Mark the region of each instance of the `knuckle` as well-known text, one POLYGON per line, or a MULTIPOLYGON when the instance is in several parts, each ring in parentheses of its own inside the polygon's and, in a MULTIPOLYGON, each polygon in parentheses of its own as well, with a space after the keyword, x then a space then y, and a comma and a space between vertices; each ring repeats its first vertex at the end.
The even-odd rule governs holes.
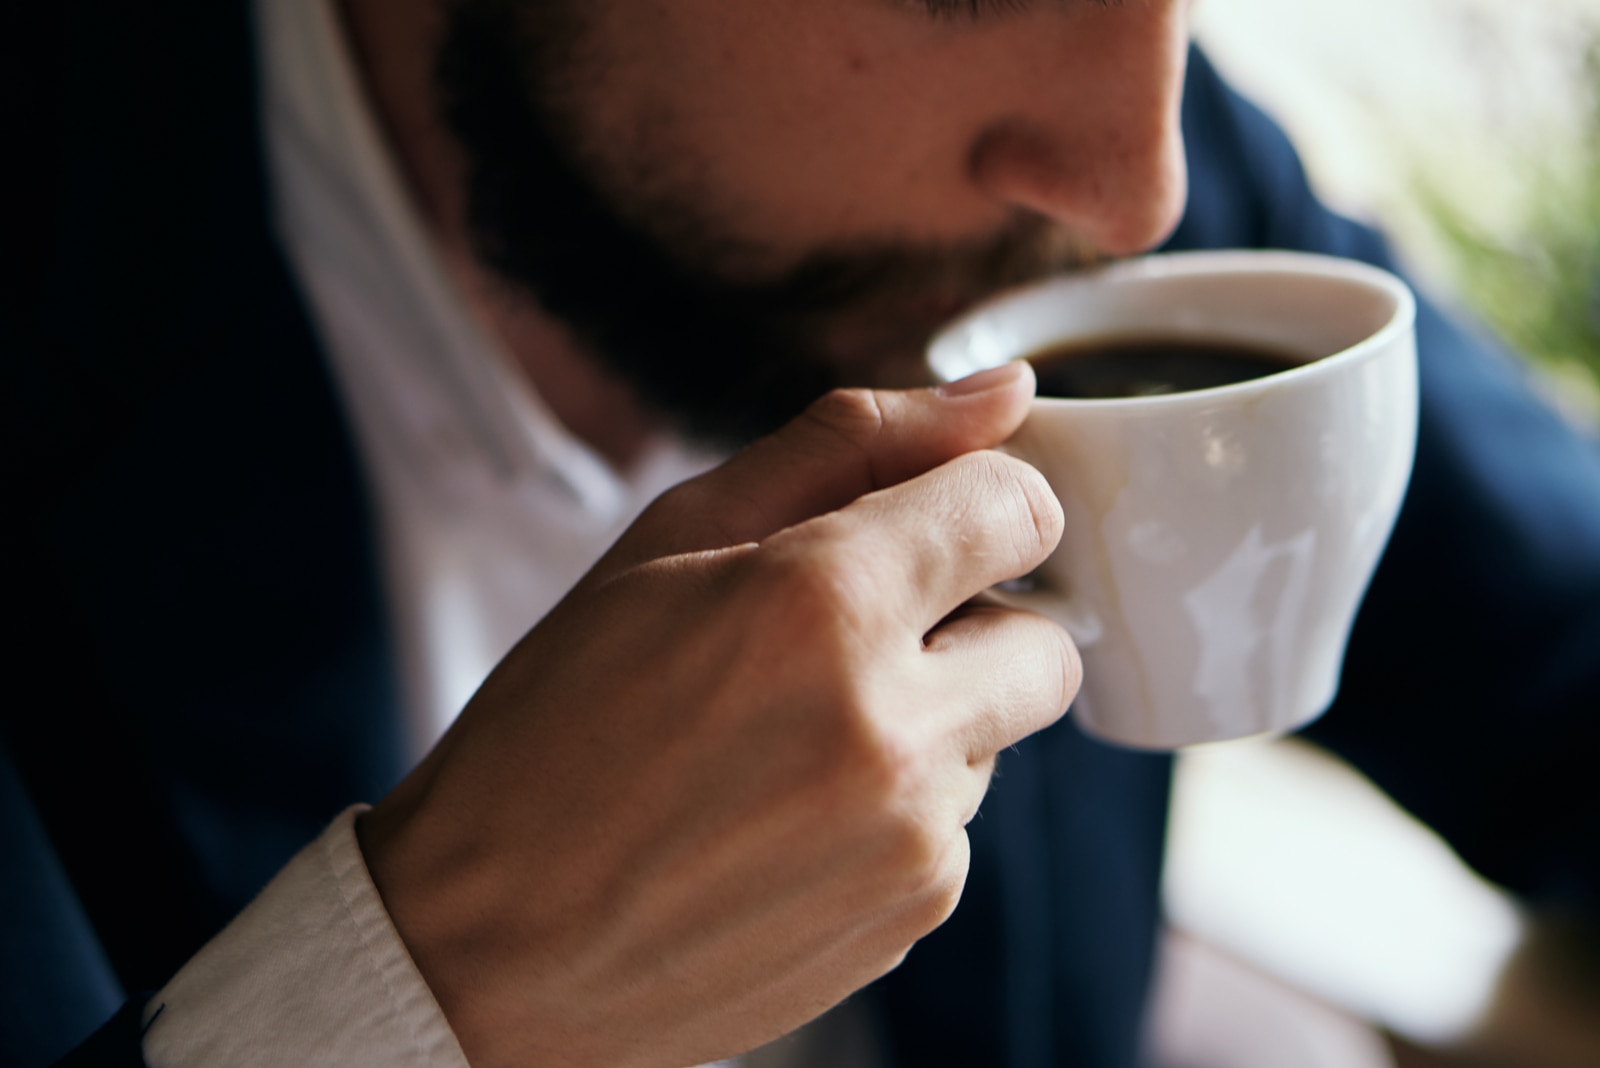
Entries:
POLYGON ((865 871, 879 901, 896 902, 904 920, 916 928, 911 938, 919 937, 943 922, 953 910, 964 886, 970 852, 964 828, 939 816, 945 807, 933 794, 937 787, 932 758, 926 747, 919 745, 913 732, 883 727, 881 719, 858 717, 851 726, 849 753, 840 763, 851 780, 852 811, 870 825, 874 859, 865 871))
POLYGON ((907 796, 913 792, 920 773, 921 758, 912 745, 883 723, 868 695, 855 690, 847 692, 835 701, 835 721, 831 729, 838 742, 838 768, 851 782, 851 791, 869 811, 886 815, 895 830, 907 796))
POLYGON ((875 392, 867 389, 833 389, 811 404, 801 418, 816 428, 854 443, 865 443, 875 438, 885 425, 886 416, 875 392))
POLYGON ((908 880, 918 886, 937 863, 944 847, 935 827, 927 817, 931 757, 909 730, 897 729, 864 703, 832 728, 840 743, 838 767, 849 783, 848 794, 855 798, 856 811, 868 817, 874 830, 883 872, 902 889, 908 880))
POLYGON ((877 968, 877 978, 886 975, 898 969, 902 965, 909 954, 911 945, 906 943, 914 943, 915 936, 909 939, 902 939, 897 943, 895 948, 885 955, 877 968))
POLYGON ((895 892, 900 896, 919 899, 938 890, 941 881, 943 862, 948 845, 944 838, 927 820, 907 817, 896 821, 890 834, 885 854, 895 892))
POLYGON ((845 539, 829 536, 825 528, 830 524, 825 519, 814 522, 814 536, 786 538, 774 545, 768 559, 772 572, 770 581, 776 596, 774 608, 793 621, 792 625, 820 628, 810 633, 835 633, 842 629, 853 629, 852 624, 863 616, 873 601, 874 571, 868 562, 850 548, 845 539))
POLYGON ((1060 502, 1042 475, 1032 465, 993 450, 974 454, 975 462, 982 464, 982 478, 997 493, 1020 539, 1018 548, 1026 558, 1035 558, 1054 549, 1063 534, 1065 521, 1060 502))
POLYGON ((963 830, 944 842, 937 859, 928 870, 914 892, 907 897, 908 919, 918 931, 918 937, 940 926, 953 914, 961 899, 970 863, 970 843, 963 830))
POLYGON ((679 517, 703 513, 713 502, 713 494, 706 487, 703 479, 691 479, 667 489, 650 502, 634 525, 674 522, 679 517))

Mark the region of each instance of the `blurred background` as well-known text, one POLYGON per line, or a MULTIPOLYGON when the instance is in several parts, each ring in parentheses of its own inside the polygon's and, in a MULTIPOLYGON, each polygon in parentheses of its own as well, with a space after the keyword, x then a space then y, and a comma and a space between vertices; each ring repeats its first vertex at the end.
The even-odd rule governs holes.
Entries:
POLYGON ((1319 194, 1345 213, 1382 224, 1425 284, 1472 307, 1552 377, 1563 407, 1592 420, 1600 413, 1600 287, 1600 0, 1195 0, 1196 36, 1228 77, 1282 123, 1298 146, 1319 194))
MULTIPOLYGON (((1202 747, 1180 758, 1164 888, 1169 926, 1152 1017, 1150 1062, 1160 1068, 1421 1068, 1425 1066, 1600 1067, 1600 982, 1572 962, 1574 934, 1537 917, 1466 869, 1436 837, 1403 814, 1352 770, 1309 746, 1291 740, 1202 747)), ((1195 0, 1196 36, 1226 76, 1287 128, 1325 201, 1388 232, 1417 283, 1434 299, 1474 317, 1527 359, 1533 380, 1559 410, 1590 434, 1600 429, 1600 0, 1195 0)))

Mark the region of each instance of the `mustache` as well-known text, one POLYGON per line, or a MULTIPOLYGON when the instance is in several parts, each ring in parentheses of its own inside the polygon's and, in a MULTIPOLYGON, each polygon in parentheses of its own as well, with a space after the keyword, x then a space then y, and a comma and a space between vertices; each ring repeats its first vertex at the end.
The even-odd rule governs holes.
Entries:
POLYGON ((1003 289, 1057 274, 1091 268, 1109 259, 1073 232, 1036 215, 1018 215, 996 234, 975 241, 938 245, 887 242, 814 252, 778 279, 745 294, 749 312, 767 317, 776 316, 802 324, 875 308, 914 305, 957 309, 1003 289))

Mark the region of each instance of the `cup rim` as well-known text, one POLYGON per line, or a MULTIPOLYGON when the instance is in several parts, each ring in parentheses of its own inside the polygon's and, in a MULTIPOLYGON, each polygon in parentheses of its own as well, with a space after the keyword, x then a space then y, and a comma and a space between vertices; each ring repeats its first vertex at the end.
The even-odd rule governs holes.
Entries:
MULTIPOLYGON (((1302 364, 1256 378, 1223 385, 1172 393, 1110 398, 1073 398, 1036 396, 1033 402, 1054 408, 1093 409, 1170 406, 1247 395, 1267 389, 1280 388, 1285 381, 1297 381, 1337 372, 1344 366, 1371 357, 1415 326, 1416 300, 1411 288, 1394 273, 1358 260, 1298 251, 1235 249, 1150 254, 1078 272, 1049 277, 992 295, 941 327, 925 348, 924 363, 942 383, 934 363, 935 350, 982 317, 994 314, 999 307, 1056 288, 1064 289, 1128 280, 1152 280, 1208 275, 1236 275, 1287 274, 1365 284, 1386 294, 1395 302, 1393 312, 1383 326, 1353 345, 1302 364)), ((1014 361, 1026 354, 1017 353, 1003 362, 1014 361)))

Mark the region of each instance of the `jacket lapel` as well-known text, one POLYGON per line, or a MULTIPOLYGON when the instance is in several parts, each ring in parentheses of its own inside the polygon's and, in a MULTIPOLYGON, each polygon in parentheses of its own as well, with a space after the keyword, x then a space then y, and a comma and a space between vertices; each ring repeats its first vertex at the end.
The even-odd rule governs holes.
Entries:
POLYGON ((27 336, 39 397, 34 484, 37 600, 56 602, 100 698, 47 717, 17 716, 18 756, 49 822, 126 983, 155 983, 254 892, 342 806, 379 797, 403 770, 395 683, 371 514, 348 431, 308 318, 270 230, 257 108, 250 4, 190 2, 154 5, 80 4, 65 107, 63 214, 47 296, 27 336), (132 866, 186 873, 144 895, 132 866), (91 817, 74 815, 73 796, 102 800, 91 817), (108 775, 130 796, 105 797, 108 775))

